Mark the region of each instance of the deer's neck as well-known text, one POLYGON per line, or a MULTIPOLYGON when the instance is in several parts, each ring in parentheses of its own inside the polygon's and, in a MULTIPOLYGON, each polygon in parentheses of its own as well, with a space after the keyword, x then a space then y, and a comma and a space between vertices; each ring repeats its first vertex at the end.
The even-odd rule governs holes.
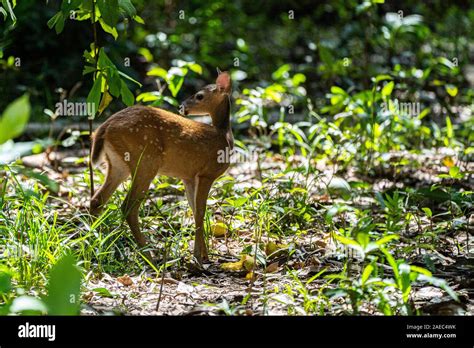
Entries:
POLYGON ((212 119, 212 122, 213 126, 220 130, 228 131, 231 132, 230 121, 230 102, 229 98, 224 98, 223 102, 220 103, 216 108, 210 115, 212 119))

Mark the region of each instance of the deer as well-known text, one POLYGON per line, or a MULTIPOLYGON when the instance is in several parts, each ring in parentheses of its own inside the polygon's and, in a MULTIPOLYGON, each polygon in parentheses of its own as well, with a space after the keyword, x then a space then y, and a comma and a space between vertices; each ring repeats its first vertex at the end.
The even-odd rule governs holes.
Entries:
MULTIPOLYGON (((208 253, 204 233, 204 220, 209 192, 215 180, 227 170, 229 163, 219 163, 227 161, 218 160, 220 151, 232 151, 234 143, 230 117, 232 83, 228 72, 219 72, 215 84, 207 85, 182 103, 180 107, 180 115, 155 107, 139 105, 128 107, 116 113, 106 120, 94 133, 92 138, 91 159, 95 166, 105 163, 105 181, 90 200, 90 215, 95 216, 99 215, 109 199, 121 183, 131 176, 132 181, 130 189, 121 207, 122 212, 139 247, 144 248, 147 244, 147 239, 141 231, 139 221, 139 209, 146 196, 152 181, 157 174, 181 179, 184 184, 186 197, 193 214, 195 226, 194 257, 199 265, 208 260, 208 253), (210 125, 187 118, 188 115, 209 115, 213 121, 210 125)), ((150 259, 152 254, 146 253, 146 257, 150 259)))

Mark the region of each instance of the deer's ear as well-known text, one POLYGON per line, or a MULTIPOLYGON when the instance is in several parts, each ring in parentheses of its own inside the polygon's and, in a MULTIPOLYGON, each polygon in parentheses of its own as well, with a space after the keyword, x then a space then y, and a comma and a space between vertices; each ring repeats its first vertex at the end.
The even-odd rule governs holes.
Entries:
POLYGON ((219 91, 225 93, 230 93, 231 91, 231 80, 230 76, 228 72, 221 72, 218 76, 216 80, 216 84, 218 88, 219 91))

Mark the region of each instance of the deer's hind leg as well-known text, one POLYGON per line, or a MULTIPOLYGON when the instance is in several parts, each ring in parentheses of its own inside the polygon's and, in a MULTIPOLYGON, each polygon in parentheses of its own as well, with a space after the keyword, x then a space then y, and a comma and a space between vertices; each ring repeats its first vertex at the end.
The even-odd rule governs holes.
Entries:
POLYGON ((106 154, 107 171, 105 180, 103 184, 97 192, 95 193, 90 202, 90 211, 91 215, 97 216, 120 184, 128 177, 129 173, 128 169, 123 162, 114 160, 113 163, 111 160, 111 156, 113 160, 113 155, 106 154))
POLYGON ((139 210, 141 205, 145 198, 150 185, 157 172, 157 170, 148 167, 140 166, 138 167, 134 176, 132 173, 132 184, 129 192, 122 206, 122 211, 135 239, 140 247, 144 247, 147 243, 146 239, 140 229, 139 218, 139 210))

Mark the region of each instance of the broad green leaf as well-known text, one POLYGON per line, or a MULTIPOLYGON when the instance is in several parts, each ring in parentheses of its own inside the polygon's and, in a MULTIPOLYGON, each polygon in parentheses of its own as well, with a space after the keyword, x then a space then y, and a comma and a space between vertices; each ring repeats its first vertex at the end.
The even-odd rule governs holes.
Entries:
POLYGON ((100 288, 96 288, 92 289, 92 291, 97 292, 100 296, 104 297, 113 298, 114 296, 108 289, 103 287, 98 287, 100 288))
POLYGON ((99 22, 103 30, 113 36, 116 41, 118 37, 118 32, 116 28, 111 26, 105 22, 101 17, 99 20, 99 22))
POLYGON ((335 60, 330 50, 327 48, 321 45, 319 45, 319 50, 318 48, 320 58, 323 63, 328 66, 332 66, 335 62, 335 60))
POLYGON ((78 315, 80 306, 80 290, 82 274, 76 266, 75 258, 71 255, 65 255, 51 268, 48 286, 48 294, 45 299, 45 303, 47 306, 49 315, 78 315))
POLYGON ((135 98, 133 94, 129 89, 124 81, 121 81, 121 94, 122 100, 127 106, 131 106, 134 104, 135 100, 135 98))
POLYGON ((4 294, 10 291, 12 287, 11 286, 11 274, 7 272, 0 270, 0 294, 4 294))
POLYGON ((432 213, 431 209, 427 207, 423 207, 422 209, 425 213, 427 217, 431 218, 433 214, 432 213))
POLYGON ((456 166, 454 166, 449 169, 449 176, 454 177, 452 178, 456 178, 458 175, 460 171, 460 168, 456 166))
POLYGON ((57 34, 60 34, 62 31, 64 27, 65 19, 63 12, 59 11, 61 12, 56 13, 47 23, 48 27, 51 29, 54 27, 57 34))
POLYGON ((119 17, 119 11, 118 13, 119 7, 118 0, 97 0, 97 5, 99 9, 101 16, 104 22, 109 26, 113 28, 115 28, 117 24, 119 17))
POLYGON ((61 10, 65 15, 69 15, 70 11, 75 10, 80 6, 83 1, 84 0, 63 0, 61 6, 61 10))
POLYGON ((381 92, 384 97, 390 96, 393 90, 394 86, 394 81, 389 81, 391 82, 386 83, 384 87, 383 87, 381 92))
POLYGON ((128 16, 135 19, 136 15, 136 10, 134 6, 131 1, 132 0, 118 0, 118 4, 121 10, 125 12, 128 16))
POLYGON ((29 118, 31 109, 28 95, 25 94, 8 105, 2 116, 0 120, 0 144, 2 144, 9 140, 21 135, 25 128, 29 118))
POLYGON ((374 269, 374 266, 372 264, 368 264, 365 268, 363 272, 361 277, 361 281, 362 285, 366 283, 367 279, 368 280, 374 269))
POLYGON ((145 57, 146 61, 150 63, 153 62, 153 56, 149 49, 144 47, 142 47, 138 49, 138 53, 144 57, 145 57))
MULTIPOLYGON (((95 110, 98 110, 100 104, 102 80, 103 80, 102 74, 98 74, 98 75, 95 81, 91 90, 88 95, 87 100, 88 103, 92 103, 94 106, 95 110)), ((96 117, 94 116, 96 115, 91 115, 92 118, 96 117)))
POLYGON ((195 63, 190 63, 187 65, 189 68, 189 69, 201 75, 202 73, 202 68, 199 64, 195 63))
POLYGON ((145 24, 144 20, 140 17, 141 16, 136 15, 132 17, 134 18, 133 19, 138 23, 141 24, 145 24))
POLYGON ((458 93, 458 88, 455 86, 451 84, 447 84, 446 86, 445 84, 445 88, 447 92, 451 97, 455 97, 458 93))
POLYGON ((347 95, 347 93, 340 87, 336 86, 332 86, 330 90, 332 94, 341 95, 347 95))
POLYGON ((167 78, 167 71, 164 69, 160 67, 156 67, 147 72, 148 77, 149 76, 157 76, 162 78, 165 79, 167 78))

